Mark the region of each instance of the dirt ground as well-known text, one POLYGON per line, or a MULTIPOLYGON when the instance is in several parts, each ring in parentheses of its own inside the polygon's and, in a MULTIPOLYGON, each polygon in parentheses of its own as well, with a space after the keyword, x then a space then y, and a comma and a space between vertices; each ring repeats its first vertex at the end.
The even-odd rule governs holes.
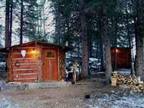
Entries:
POLYGON ((101 94, 110 92, 113 88, 112 88, 109 86, 104 85, 100 84, 95 81, 91 81, 87 80, 88 81, 82 81, 78 82, 75 84, 68 87, 58 88, 41 89, 25 90, 7 91, 1 91, 0 94, 0 99, 3 99, 3 101, 7 101, 6 105, 4 106, 9 106, 9 107, 5 107, 1 105, 0 108, 38 108, 88 108, 85 96, 86 95, 90 95, 90 99, 93 95, 94 94, 101 94), (13 107, 10 107, 9 102, 10 103, 11 103, 13 107))

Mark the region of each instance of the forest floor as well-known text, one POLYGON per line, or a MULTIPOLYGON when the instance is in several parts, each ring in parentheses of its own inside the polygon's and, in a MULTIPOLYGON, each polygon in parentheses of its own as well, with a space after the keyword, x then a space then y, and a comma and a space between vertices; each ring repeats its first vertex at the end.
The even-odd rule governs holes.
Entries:
POLYGON ((127 95, 126 91, 119 90, 119 88, 116 88, 109 86, 104 85, 104 84, 94 80, 88 80, 84 81, 81 81, 76 83, 76 84, 65 87, 59 88, 38 89, 29 90, 25 90, 5 91, 1 91, 0 94, 0 108, 144 108, 144 95, 140 94, 141 95, 127 95), (136 103, 136 100, 138 100, 138 103, 136 103))

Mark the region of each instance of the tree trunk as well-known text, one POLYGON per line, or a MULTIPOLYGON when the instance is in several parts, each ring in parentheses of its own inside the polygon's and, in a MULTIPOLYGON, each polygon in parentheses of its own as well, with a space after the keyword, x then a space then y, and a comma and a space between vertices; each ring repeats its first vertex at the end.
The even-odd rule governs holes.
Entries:
POLYGON ((139 31, 139 25, 137 20, 135 23, 135 32, 136 46, 136 53, 135 64, 136 76, 142 76, 143 70, 143 38, 140 34, 141 31, 139 31))
MULTIPOLYGON (((143 73, 143 38, 139 33, 137 28, 136 31, 134 32, 136 32, 135 36, 136 42, 136 55, 135 64, 136 76, 138 76, 142 77, 143 73)), ((137 26, 136 29, 138 26, 137 24, 137 26)))
POLYGON ((21 0, 21 15, 20 24, 21 22, 20 27, 20 44, 24 43, 23 42, 23 10, 24 6, 23 5, 23 0, 21 0))
POLYGON ((55 4, 56 13, 55 14, 56 23, 55 26, 56 35, 55 33, 56 42, 57 44, 61 44, 62 43, 61 40, 62 37, 61 32, 61 18, 59 6, 59 0, 57 4, 55 4))
POLYGON ((143 48, 142 44, 143 44, 141 37, 137 36, 136 39, 136 65, 135 63, 136 67, 136 76, 142 76, 143 70, 143 48))
MULTIPOLYGON (((117 48, 117 38, 118 34, 117 36, 118 24, 117 25, 118 20, 116 16, 112 18, 113 28, 113 30, 114 34, 112 38, 114 38, 113 41, 114 41, 113 44, 114 47, 117 48)), ((117 54, 115 49, 115 55, 113 55, 114 57, 114 63, 112 68, 113 72, 115 70, 116 72, 117 68, 117 54)))
POLYGON ((6 0, 6 7, 5 11, 6 9, 5 16, 5 47, 8 48, 11 46, 11 39, 9 34, 10 34, 9 30, 10 24, 9 26, 10 16, 10 0, 6 0))
POLYGON ((140 12, 142 12, 141 8, 142 10, 142 4, 141 0, 138 0, 136 4, 137 4, 136 8, 137 6, 137 17, 135 19, 135 32, 136 46, 136 60, 135 61, 136 65, 135 63, 136 76, 138 76, 142 78, 143 78, 144 74, 143 76, 143 55, 144 57, 143 48, 143 25, 144 27, 143 22, 143 16, 141 15, 144 15, 140 12))
POLYGON ((104 59, 104 51, 103 46, 102 33, 102 28, 101 17, 102 19, 101 13, 98 18, 98 29, 100 37, 100 43, 99 41, 100 45, 100 52, 101 66, 101 71, 104 71, 105 70, 104 59))
POLYGON ((10 15, 9 24, 10 22, 9 31, 9 36, 10 40, 9 41, 11 47, 11 42, 12 34, 12 30, 13 18, 13 0, 11 0, 10 7, 10 15))
POLYGON ((133 54, 134 56, 132 49, 133 45, 132 47, 132 40, 133 36, 132 38, 130 34, 129 22, 128 11, 126 11, 126 26, 128 39, 129 43, 129 47, 131 50, 131 52, 129 56, 131 57, 131 75, 134 75, 134 73, 135 75, 134 64, 133 57, 134 59, 133 54))
POLYGON ((109 82, 111 78, 112 69, 111 58, 111 50, 110 37, 108 35, 108 19, 105 12, 106 12, 106 9, 105 11, 103 7, 102 13, 101 24, 102 34, 101 34, 104 50, 105 51, 104 54, 105 58, 104 56, 105 60, 105 73, 107 82, 109 83, 109 82))
POLYGON ((81 34, 82 44, 82 76, 85 78, 89 77, 88 76, 88 71, 89 67, 88 69, 89 65, 89 48, 88 39, 87 32, 86 17, 84 11, 84 1, 82 0, 80 0, 80 4, 81 8, 80 15, 81 28, 81 32, 80 36, 81 34))

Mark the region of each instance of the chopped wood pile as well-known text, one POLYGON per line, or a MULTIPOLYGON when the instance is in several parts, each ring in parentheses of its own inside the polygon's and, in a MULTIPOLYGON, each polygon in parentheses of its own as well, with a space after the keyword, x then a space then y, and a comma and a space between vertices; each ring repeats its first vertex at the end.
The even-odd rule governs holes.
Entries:
POLYGON ((127 86, 127 88, 135 92, 143 92, 144 94, 144 82, 139 80, 140 79, 135 76, 125 76, 117 73, 113 73, 112 78, 112 86, 123 86, 123 85, 127 86))

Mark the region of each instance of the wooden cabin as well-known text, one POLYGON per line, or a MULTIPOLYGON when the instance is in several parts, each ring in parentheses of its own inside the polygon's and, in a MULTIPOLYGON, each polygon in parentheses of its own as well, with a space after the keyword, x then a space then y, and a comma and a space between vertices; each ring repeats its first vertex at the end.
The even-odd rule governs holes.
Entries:
POLYGON ((112 63, 113 69, 128 68, 132 67, 131 66, 131 49, 129 48, 111 48, 112 63))
POLYGON ((8 58, 7 62, 8 68, 8 80, 12 82, 32 82, 49 81, 56 81, 60 80, 64 78, 65 70, 65 50, 64 48, 57 45, 50 44, 46 43, 38 42, 29 42, 21 45, 16 45, 11 47, 8 53, 8 58))

